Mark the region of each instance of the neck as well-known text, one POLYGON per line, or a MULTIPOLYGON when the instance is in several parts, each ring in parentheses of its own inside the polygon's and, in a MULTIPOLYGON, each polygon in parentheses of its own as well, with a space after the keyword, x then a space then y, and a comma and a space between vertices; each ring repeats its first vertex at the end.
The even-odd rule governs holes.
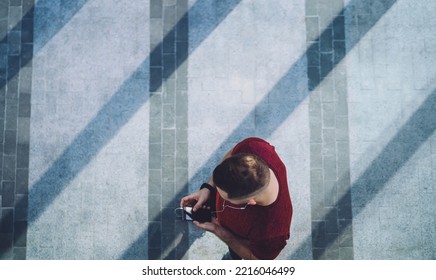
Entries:
POLYGON ((268 185, 265 190, 258 195, 255 199, 257 205, 263 206, 267 206, 275 202, 278 196, 279 190, 279 186, 278 181, 273 171, 270 168, 270 181, 268 185))

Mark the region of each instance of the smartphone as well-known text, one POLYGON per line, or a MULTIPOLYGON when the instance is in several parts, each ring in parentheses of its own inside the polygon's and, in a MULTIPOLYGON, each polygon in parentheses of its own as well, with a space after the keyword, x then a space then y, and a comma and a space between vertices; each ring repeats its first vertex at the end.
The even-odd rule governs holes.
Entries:
POLYGON ((201 223, 207 222, 211 222, 212 218, 212 215, 211 210, 207 209, 201 208, 194 212, 190 206, 185 206, 187 207, 183 207, 182 217, 182 220, 191 221, 197 221, 201 223))

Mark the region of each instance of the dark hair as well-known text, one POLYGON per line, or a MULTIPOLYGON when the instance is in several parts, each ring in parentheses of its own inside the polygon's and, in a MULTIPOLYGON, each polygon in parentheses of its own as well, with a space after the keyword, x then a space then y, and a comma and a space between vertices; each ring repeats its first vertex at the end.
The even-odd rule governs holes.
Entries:
POLYGON ((258 191, 267 185, 270 179, 269 167, 261 158, 253 154, 236 154, 226 159, 213 170, 213 178, 214 182, 218 187, 226 192, 229 198, 240 198, 248 196, 258 191))

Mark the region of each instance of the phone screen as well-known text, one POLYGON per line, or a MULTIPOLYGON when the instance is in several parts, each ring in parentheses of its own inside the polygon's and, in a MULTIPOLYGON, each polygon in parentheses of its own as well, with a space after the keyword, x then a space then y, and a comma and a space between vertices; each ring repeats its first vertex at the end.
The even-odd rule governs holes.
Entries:
POLYGON ((184 220, 191 221, 193 221, 192 214, 192 207, 185 207, 183 208, 184 212, 184 220))
POLYGON ((184 217, 185 220, 189 221, 193 221, 193 220, 197 221, 201 223, 207 222, 211 222, 211 210, 201 208, 194 212, 192 211, 192 207, 184 207, 183 209, 185 214, 184 217))

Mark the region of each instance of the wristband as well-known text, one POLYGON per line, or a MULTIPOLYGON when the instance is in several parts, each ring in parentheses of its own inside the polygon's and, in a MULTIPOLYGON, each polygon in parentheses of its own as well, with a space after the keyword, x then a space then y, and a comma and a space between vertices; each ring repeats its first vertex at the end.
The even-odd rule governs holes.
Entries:
POLYGON ((206 188, 212 193, 216 192, 215 191, 215 188, 209 184, 207 183, 203 183, 200 188, 200 190, 204 188, 206 188))

